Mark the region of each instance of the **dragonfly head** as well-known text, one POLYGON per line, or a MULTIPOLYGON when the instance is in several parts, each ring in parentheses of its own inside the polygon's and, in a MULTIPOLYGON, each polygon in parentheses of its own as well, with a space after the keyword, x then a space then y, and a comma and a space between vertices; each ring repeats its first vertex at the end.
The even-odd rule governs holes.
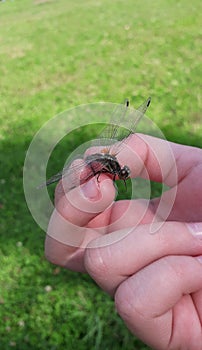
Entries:
POLYGON ((125 165, 125 166, 122 167, 119 174, 119 178, 122 180, 126 180, 128 179, 130 175, 130 171, 129 167, 125 165))

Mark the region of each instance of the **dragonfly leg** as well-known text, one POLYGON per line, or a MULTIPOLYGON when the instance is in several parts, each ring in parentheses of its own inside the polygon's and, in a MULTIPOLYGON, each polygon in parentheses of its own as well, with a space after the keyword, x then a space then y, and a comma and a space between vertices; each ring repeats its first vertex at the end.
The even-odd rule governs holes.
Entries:
POLYGON ((126 191, 127 193, 127 184, 125 178, 124 181, 123 179, 126 191))
MULTIPOLYGON (((101 174, 102 173, 106 173, 110 174, 110 171, 107 169, 104 168, 100 171, 95 173, 94 176, 97 175, 97 180, 99 184, 99 178, 101 174)), ((114 182, 114 180, 116 176, 117 175, 114 175, 113 180, 114 182)))
POLYGON ((101 174, 101 172, 98 172, 97 175, 97 181, 99 184, 99 181, 100 183, 99 178, 101 174))

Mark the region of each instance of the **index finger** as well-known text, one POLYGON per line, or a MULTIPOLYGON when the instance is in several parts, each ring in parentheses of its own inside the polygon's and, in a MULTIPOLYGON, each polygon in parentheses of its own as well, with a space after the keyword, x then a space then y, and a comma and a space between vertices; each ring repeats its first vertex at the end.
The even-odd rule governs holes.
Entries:
MULTIPOLYGON (((131 134, 127 140, 123 141, 119 149, 119 142, 114 144, 114 146, 110 146, 110 152, 116 157, 118 161, 121 166, 127 166, 130 170, 130 178, 140 177, 154 181, 158 182, 162 182, 169 186, 173 186, 177 183, 176 164, 176 159, 173 150, 173 146, 170 142, 147 135, 141 134, 131 134), (116 151, 117 147, 119 150, 117 154, 116 151)), ((87 150, 84 157, 90 155, 97 153, 103 152, 103 148, 96 146, 97 147, 92 147, 87 150)))
POLYGON ((198 163, 202 163, 202 151, 199 149, 194 147, 177 144, 166 140, 142 134, 133 134, 130 138, 127 144, 116 157, 122 162, 125 162, 130 168, 132 177, 140 176, 144 178, 149 177, 151 181, 162 182, 171 187, 175 186, 178 183, 185 177, 190 169, 198 163))
POLYGON ((194 147, 181 145, 146 135, 138 134, 132 136, 128 143, 128 150, 125 148, 122 153, 120 151, 120 157, 128 157, 126 161, 132 171, 132 175, 148 178, 153 181, 160 182, 168 186, 171 189, 162 188, 162 193, 160 198, 156 198, 151 201, 153 208, 158 215, 163 220, 201 221, 201 204, 202 194, 200 190, 202 183, 201 179, 202 159, 202 150, 194 147), (138 155, 141 160, 141 163, 138 159, 138 155), (134 163, 134 158, 137 161, 134 163))

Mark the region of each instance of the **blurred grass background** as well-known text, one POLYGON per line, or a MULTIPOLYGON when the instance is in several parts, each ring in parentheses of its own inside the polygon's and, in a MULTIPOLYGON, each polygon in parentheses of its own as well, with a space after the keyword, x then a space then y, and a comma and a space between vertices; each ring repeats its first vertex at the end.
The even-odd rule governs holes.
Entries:
MULTIPOLYGON (((48 263, 43 256, 44 233, 37 226, 27 209, 22 186, 22 176, 24 159, 28 146, 38 129, 50 118, 62 111, 80 104, 102 101, 120 103, 127 97, 131 99, 131 104, 136 107, 148 97, 152 95, 152 103, 147 115, 157 123, 169 140, 202 147, 201 100, 201 62, 202 6, 200 0, 167 0, 114 0, 89 0, 83 1, 49 0, 8 0, 0 3, 0 188, 0 348, 4 350, 13 348, 21 350, 54 349, 143 349, 149 349, 129 333, 115 311, 112 300, 98 289, 88 276, 63 270, 48 263)), ((59 170, 57 161, 55 159, 55 171, 59 170)), ((62 151, 68 153, 68 148, 62 151)))

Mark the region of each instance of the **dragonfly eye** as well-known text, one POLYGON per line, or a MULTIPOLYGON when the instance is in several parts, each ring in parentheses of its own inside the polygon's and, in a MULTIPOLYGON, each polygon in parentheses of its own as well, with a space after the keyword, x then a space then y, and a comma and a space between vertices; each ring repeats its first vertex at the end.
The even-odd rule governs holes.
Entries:
POLYGON ((129 178, 128 177, 130 176, 130 170, 128 166, 123 166, 120 173, 120 178, 125 180, 129 178))

